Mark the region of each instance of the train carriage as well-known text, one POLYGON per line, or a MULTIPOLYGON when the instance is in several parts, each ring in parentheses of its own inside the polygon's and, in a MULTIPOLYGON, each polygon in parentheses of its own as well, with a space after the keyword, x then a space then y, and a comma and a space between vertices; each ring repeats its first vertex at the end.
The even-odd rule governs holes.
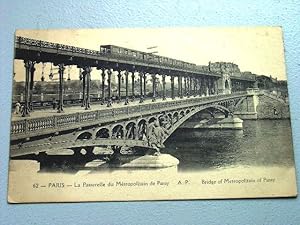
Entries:
POLYGON ((101 45, 100 48, 100 53, 103 54, 108 55, 112 55, 119 58, 129 58, 134 59, 143 60, 143 52, 138 51, 121 47, 113 45, 101 45))
POLYGON ((148 53, 131 49, 125 48, 119 46, 111 45, 101 45, 100 48, 100 54, 115 57, 121 59, 128 59, 140 61, 146 63, 156 63, 162 65, 174 67, 178 68, 182 68, 190 70, 197 70, 203 72, 209 72, 209 67, 207 66, 200 66, 195 64, 182 61, 162 56, 156 55, 152 53, 148 53))

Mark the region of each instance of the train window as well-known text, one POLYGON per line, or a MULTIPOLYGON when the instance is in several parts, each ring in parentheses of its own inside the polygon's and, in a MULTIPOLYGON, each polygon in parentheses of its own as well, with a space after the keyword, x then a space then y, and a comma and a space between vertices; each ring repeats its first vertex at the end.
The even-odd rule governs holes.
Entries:
POLYGON ((128 55, 128 50, 126 50, 125 49, 124 54, 128 55))
POLYGON ((137 53, 136 52, 132 52, 133 57, 137 57, 137 53))
POLYGON ((102 53, 106 53, 105 48, 101 47, 100 48, 100 52, 102 53))
POLYGON ((118 51, 118 48, 112 47, 112 52, 114 53, 118 53, 119 49, 118 51))

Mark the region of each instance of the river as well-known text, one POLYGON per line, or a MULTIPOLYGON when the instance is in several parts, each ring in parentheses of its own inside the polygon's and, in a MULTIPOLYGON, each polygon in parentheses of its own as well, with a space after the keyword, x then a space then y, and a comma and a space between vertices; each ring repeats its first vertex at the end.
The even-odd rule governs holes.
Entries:
POLYGON ((294 165, 294 157, 292 143, 290 120, 244 120, 244 130, 211 130, 179 129, 169 138, 165 144, 166 148, 161 151, 164 153, 168 153, 179 159, 180 163, 177 170, 181 171, 206 170, 219 168, 238 167, 269 166, 290 167, 294 165))

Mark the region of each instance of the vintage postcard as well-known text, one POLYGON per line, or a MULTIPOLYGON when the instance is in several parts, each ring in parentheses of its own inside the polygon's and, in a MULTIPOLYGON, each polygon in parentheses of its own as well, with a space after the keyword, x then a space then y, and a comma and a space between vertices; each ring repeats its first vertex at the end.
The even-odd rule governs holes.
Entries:
POLYGON ((13 91, 11 111, 11 130, 8 201, 12 203, 51 202, 166 200, 244 198, 293 197, 297 195, 287 83, 284 55, 283 33, 281 27, 235 28, 171 28, 149 29, 95 29, 63 30, 17 30, 15 34, 14 51, 13 91))

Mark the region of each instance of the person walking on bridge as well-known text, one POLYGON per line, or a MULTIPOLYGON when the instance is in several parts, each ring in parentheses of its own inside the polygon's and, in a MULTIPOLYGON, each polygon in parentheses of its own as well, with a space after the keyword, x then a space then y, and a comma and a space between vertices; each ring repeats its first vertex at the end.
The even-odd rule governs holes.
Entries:
POLYGON ((15 114, 19 114, 21 111, 21 105, 19 101, 17 101, 17 103, 15 105, 15 111, 14 112, 15 114))

